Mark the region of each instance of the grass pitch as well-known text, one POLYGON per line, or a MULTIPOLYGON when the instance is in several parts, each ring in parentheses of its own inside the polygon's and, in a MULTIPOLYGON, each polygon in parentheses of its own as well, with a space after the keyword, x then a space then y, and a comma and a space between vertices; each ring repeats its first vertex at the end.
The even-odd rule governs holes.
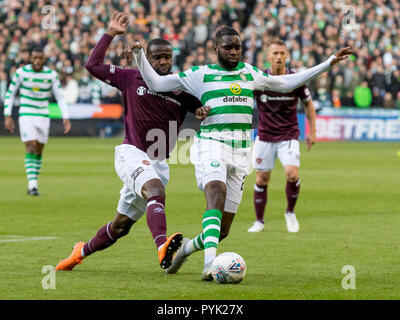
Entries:
MULTIPOLYGON (((301 144, 301 191, 296 210, 300 225, 300 233, 292 234, 287 233, 283 214, 285 207, 285 179, 280 163, 276 163, 269 189, 265 231, 255 234, 246 232, 254 221, 253 196, 254 172, 247 178, 243 200, 232 227, 230 236, 220 244, 218 252, 234 251, 242 255, 247 263, 247 276, 239 285, 222 285, 200 281, 203 262, 203 253, 195 253, 176 275, 165 275, 158 265, 156 249, 144 217, 133 226, 131 233, 106 250, 94 254, 71 272, 56 272, 56 289, 42 289, 42 268, 47 265, 55 266, 60 259, 69 255, 75 242, 89 240, 98 229, 113 218, 122 184, 114 171, 114 146, 121 143, 122 139, 72 138, 51 138, 44 151, 42 171, 39 182, 41 197, 32 198, 26 195, 26 179, 23 165, 24 149, 19 138, 1 137, 0 143, 0 299, 197 299, 264 299, 400 299, 400 191, 400 158, 395 154, 400 148, 399 143, 317 143, 309 153, 301 144), (355 266, 356 289, 342 289, 342 268, 347 265, 355 266), (31 237, 52 237, 56 238, 36 240, 31 237)), ((171 165, 171 180, 167 188, 167 211, 168 233, 179 231, 189 238, 197 235, 201 229, 201 220, 205 205, 204 195, 196 188, 193 165, 171 165)))

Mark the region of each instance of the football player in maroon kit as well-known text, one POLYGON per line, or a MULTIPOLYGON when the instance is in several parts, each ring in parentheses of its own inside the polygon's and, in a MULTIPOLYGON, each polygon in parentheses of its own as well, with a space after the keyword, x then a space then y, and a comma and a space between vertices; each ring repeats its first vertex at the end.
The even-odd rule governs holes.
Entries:
MULTIPOLYGON (((118 175, 124 184, 120 192, 120 197, 115 218, 100 229, 94 237, 87 242, 78 242, 75 246, 71 255, 57 265, 56 270, 71 270, 78 264, 82 263, 86 257, 113 244, 120 238, 128 234, 133 224, 146 213, 147 223, 157 248, 159 261, 161 268, 166 269, 170 266, 173 255, 180 247, 183 237, 181 233, 176 233, 167 238, 166 232, 165 197, 165 186, 169 179, 169 169, 166 159, 177 141, 170 141, 169 129, 171 120, 177 123, 177 129, 181 126, 187 111, 192 111, 200 121, 206 117, 209 109, 202 106, 198 99, 184 92, 168 92, 160 93, 151 91, 148 87, 137 69, 124 69, 103 63, 107 49, 116 35, 125 33, 129 22, 127 15, 120 13, 115 13, 112 18, 107 30, 93 50, 85 66, 92 75, 102 81, 119 89, 123 97, 125 110, 124 114, 125 136, 123 143, 115 148, 115 168, 118 175), (151 129, 164 132, 165 142, 162 147, 154 151, 152 146, 155 142, 146 138, 151 129)), ((147 49, 147 56, 154 70, 161 75, 166 75, 170 73, 172 66, 172 45, 164 39, 155 39, 149 42, 147 49)))
MULTIPOLYGON (((259 112, 258 133, 253 148, 252 160, 253 166, 256 171, 256 182, 254 188, 254 201, 256 220, 248 232, 261 232, 264 228, 264 215, 267 202, 267 191, 275 161, 278 157, 284 169, 287 181, 286 186, 287 207, 284 215, 288 232, 299 232, 299 225, 294 210, 299 194, 300 187, 299 168, 300 164, 299 131, 297 115, 298 98, 302 101, 310 128, 310 132, 306 139, 307 147, 309 151, 316 140, 316 114, 309 89, 304 85, 288 93, 281 93, 273 91, 257 91, 255 95, 259 112)), ((288 56, 288 51, 284 41, 277 39, 269 42, 267 57, 271 65, 270 69, 263 71, 269 75, 281 75, 295 73, 284 65, 288 56)))

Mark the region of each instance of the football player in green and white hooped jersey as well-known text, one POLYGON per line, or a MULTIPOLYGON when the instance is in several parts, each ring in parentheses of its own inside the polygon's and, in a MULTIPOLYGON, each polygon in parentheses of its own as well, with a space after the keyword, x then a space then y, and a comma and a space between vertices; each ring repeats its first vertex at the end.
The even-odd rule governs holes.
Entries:
POLYGON ((178 74, 159 76, 151 67, 139 42, 131 45, 140 71, 149 88, 154 91, 165 91, 184 90, 200 99, 203 104, 211 108, 207 118, 202 122, 190 151, 191 160, 195 167, 198 186, 205 193, 207 205, 203 218, 203 232, 192 240, 186 238, 166 273, 175 273, 191 253, 204 249, 205 257, 202 280, 212 280, 211 268, 219 241, 227 236, 235 214, 241 201, 245 176, 249 173, 251 156, 250 145, 250 136, 252 121, 254 90, 272 90, 282 92, 289 92, 329 69, 333 65, 347 58, 352 51, 349 47, 342 49, 321 64, 302 72, 279 76, 269 76, 251 65, 241 62, 242 44, 238 32, 232 28, 226 27, 216 32, 214 50, 218 57, 218 65, 194 67, 178 74))
POLYGON ((45 57, 41 48, 37 47, 32 50, 31 57, 31 64, 19 68, 13 76, 4 102, 5 129, 11 133, 15 130, 15 126, 12 116, 12 110, 16 93, 19 89, 20 95, 19 122, 20 137, 25 146, 26 151, 25 162, 25 169, 28 181, 28 194, 35 196, 39 195, 38 188, 38 177, 41 167, 43 149, 48 140, 50 125, 49 111, 48 106, 52 91, 62 112, 64 129, 64 133, 68 133, 71 128, 67 107, 62 91, 60 81, 56 71, 54 71, 45 66, 45 57))

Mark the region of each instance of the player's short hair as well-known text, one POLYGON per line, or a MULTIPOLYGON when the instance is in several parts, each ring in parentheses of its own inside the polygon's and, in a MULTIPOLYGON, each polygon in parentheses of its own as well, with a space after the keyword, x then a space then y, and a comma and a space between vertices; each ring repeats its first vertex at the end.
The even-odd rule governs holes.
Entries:
POLYGON ((151 50, 150 51, 151 46, 158 45, 164 45, 171 46, 172 48, 172 44, 168 41, 164 39, 160 38, 156 38, 154 39, 153 39, 148 43, 146 51, 147 55, 149 55, 151 50))
POLYGON ((217 45, 219 44, 223 36, 239 36, 240 38, 240 35, 234 28, 230 27, 223 27, 217 31, 215 37, 214 44, 217 45))
POLYGON ((286 44, 283 40, 278 38, 276 38, 269 40, 267 43, 267 47, 268 49, 271 45, 275 44, 281 46, 285 46, 286 48, 286 44))

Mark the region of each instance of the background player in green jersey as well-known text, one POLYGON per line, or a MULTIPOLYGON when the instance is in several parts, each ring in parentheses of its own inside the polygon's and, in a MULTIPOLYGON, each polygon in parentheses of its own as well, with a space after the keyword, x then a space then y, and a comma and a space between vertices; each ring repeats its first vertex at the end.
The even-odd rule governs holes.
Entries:
POLYGON ((48 140, 50 124, 48 105, 52 91, 62 112, 64 129, 65 134, 69 132, 71 128, 67 107, 61 87, 60 81, 56 72, 44 66, 46 60, 43 52, 41 48, 37 47, 32 50, 31 57, 31 64, 18 69, 12 78, 4 103, 5 129, 11 133, 13 133, 15 126, 12 116, 12 110, 15 96, 18 90, 20 91, 19 129, 22 142, 24 142, 26 151, 25 162, 25 166, 28 182, 28 194, 34 196, 39 195, 38 188, 38 177, 41 169, 43 149, 48 140))

